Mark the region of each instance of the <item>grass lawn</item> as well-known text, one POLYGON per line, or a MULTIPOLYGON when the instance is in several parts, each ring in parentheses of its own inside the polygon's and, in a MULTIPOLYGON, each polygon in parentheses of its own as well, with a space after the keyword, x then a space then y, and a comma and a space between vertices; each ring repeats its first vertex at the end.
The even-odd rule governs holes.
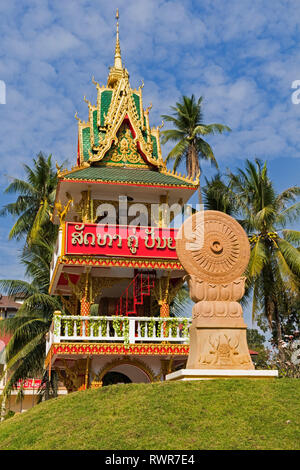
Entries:
POLYGON ((0 424, 0 450, 9 449, 50 449, 141 450, 159 450, 248 449, 300 449, 300 379, 257 380, 245 379, 236 380, 232 379, 191 382, 115 385, 98 389, 78 392, 45 402, 22 414, 17 415, 0 424))

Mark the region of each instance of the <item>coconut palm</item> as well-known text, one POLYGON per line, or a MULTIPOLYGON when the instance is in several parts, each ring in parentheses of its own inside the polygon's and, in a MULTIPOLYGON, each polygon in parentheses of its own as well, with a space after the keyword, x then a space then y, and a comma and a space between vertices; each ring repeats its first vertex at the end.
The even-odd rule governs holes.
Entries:
POLYGON ((43 372, 44 366, 46 342, 46 335, 50 328, 54 311, 61 308, 57 297, 51 296, 48 293, 50 274, 50 264, 53 252, 53 245, 46 239, 42 241, 37 240, 23 251, 21 261, 26 267, 26 275, 30 280, 30 282, 18 280, 0 280, 0 289, 10 296, 23 296, 24 300, 15 317, 5 319, 0 322, 0 333, 12 334, 6 349, 6 369, 9 377, 4 390, 4 394, 8 395, 18 381, 29 377, 33 377, 43 372))
MULTIPOLYGON (((200 174, 201 167, 200 164, 200 159, 210 160, 213 165, 218 168, 217 161, 210 145, 201 137, 232 130, 227 126, 218 123, 208 124, 204 124, 202 106, 203 96, 196 101, 194 94, 191 97, 183 96, 180 102, 176 102, 176 106, 172 106, 173 115, 163 115, 162 118, 166 121, 172 123, 173 129, 162 131, 162 143, 164 144, 169 141, 177 143, 168 155, 166 161, 174 160, 174 170, 176 170, 180 163, 185 160, 187 176, 193 178, 200 174)), ((199 187, 199 197, 200 203, 202 202, 200 186, 199 187)))
POLYGON ((57 235, 57 227, 50 222, 50 215, 53 209, 55 194, 57 183, 57 174, 53 167, 51 154, 47 158, 41 151, 35 160, 33 158, 33 168, 24 164, 26 179, 14 179, 6 189, 5 192, 9 194, 14 193, 18 194, 16 202, 10 203, 4 206, 0 213, 1 216, 9 214, 18 218, 10 231, 9 236, 10 239, 14 238, 18 240, 25 237, 26 243, 30 243, 35 240, 38 236, 41 236, 41 230, 48 234, 52 234, 54 240, 57 235))
MULTIPOLYGON (((256 158, 254 163, 246 159, 245 170, 239 169, 236 174, 228 173, 229 183, 224 183, 224 198, 233 201, 234 213, 248 234, 251 247, 251 254, 247 272, 247 286, 252 289, 253 297, 252 312, 254 320, 258 313, 262 312, 278 344, 282 336, 280 314, 283 304, 287 302, 291 292, 299 293, 300 281, 300 250, 300 231, 287 228, 287 223, 295 221, 300 214, 300 202, 297 202, 297 198, 300 194, 300 187, 294 186, 285 190, 279 194, 276 193, 274 186, 268 175, 266 161, 264 164, 256 158)), ((222 186, 218 185, 219 193, 215 191, 215 184, 209 184, 205 189, 205 194, 210 194, 211 198, 206 197, 206 209, 212 209, 217 202, 212 195, 220 197, 222 186)))
POLYGON ((300 213, 300 203, 296 200, 300 193, 300 187, 296 186, 287 189, 279 194, 277 194, 272 183, 267 174, 267 165, 256 158, 255 165, 247 159, 245 171, 239 170, 236 175, 230 174, 232 188, 236 196, 238 206, 243 214, 244 222, 243 224, 250 236, 251 254, 248 270, 248 275, 253 287, 253 317, 260 308, 264 313, 272 330, 276 329, 277 340, 281 341, 281 331, 279 313, 279 305, 283 298, 289 290, 297 292, 300 286, 300 253, 297 249, 300 243, 300 231, 285 228, 288 222, 294 222, 300 213))
POLYGON ((52 257, 54 244, 57 236, 57 227, 52 224, 50 217, 53 210, 57 180, 56 172, 53 168, 51 154, 47 158, 40 152, 33 162, 33 170, 28 165, 24 165, 26 180, 14 179, 5 191, 8 193, 18 193, 17 201, 6 205, 2 210, 0 215, 10 214, 18 218, 10 232, 9 237, 18 239, 25 238, 24 248, 21 254, 21 262, 25 267, 25 277, 30 280, 0 280, 0 290, 11 297, 23 295, 24 301, 15 317, 3 320, 0 325, 0 333, 6 333, 12 335, 6 349, 6 368, 9 378, 6 384, 5 393, 8 394, 19 379, 25 379, 42 373, 45 359, 45 337, 51 325, 53 312, 60 307, 58 299, 48 294, 50 274, 50 265, 52 257))
POLYGON ((204 206, 206 209, 220 211, 228 214, 229 215, 234 216, 236 209, 236 207, 233 196, 230 189, 230 184, 223 181, 220 173, 211 178, 211 180, 205 179, 206 184, 203 189, 204 197, 204 206))

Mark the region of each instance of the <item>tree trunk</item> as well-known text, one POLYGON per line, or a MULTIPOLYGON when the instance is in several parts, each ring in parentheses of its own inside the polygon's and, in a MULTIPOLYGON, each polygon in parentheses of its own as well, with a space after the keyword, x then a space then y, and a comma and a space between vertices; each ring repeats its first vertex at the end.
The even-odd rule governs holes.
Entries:
MULTIPOLYGON (((187 159, 187 169, 188 177, 191 178, 196 178, 196 177, 200 170, 199 159, 198 153, 194 142, 191 142, 191 143, 188 148, 187 159)), ((199 204, 202 205, 203 203, 201 190, 200 181, 200 175, 199 177, 199 181, 198 196, 199 204)))

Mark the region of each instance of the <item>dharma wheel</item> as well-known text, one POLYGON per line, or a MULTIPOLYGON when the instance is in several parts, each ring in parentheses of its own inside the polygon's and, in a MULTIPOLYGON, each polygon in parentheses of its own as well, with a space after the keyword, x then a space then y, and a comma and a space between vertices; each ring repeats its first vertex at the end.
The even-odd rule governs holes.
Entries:
POLYGON ((248 264, 250 256, 250 247, 247 235, 244 230, 238 222, 227 214, 217 211, 205 211, 195 213, 185 221, 179 230, 176 240, 176 249, 178 257, 182 265, 188 273, 206 282, 217 284, 229 283, 239 278, 244 272, 248 264))

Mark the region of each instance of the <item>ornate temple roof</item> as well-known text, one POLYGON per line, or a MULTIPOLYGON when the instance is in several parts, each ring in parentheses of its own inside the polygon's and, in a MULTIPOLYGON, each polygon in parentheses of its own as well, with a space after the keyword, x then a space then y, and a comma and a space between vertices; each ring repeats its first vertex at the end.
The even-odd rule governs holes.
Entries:
POLYGON ((149 169, 129 168, 123 167, 119 168, 107 166, 88 166, 90 167, 75 170, 66 174, 62 179, 66 181, 85 181, 94 182, 96 181, 106 183, 125 183, 139 185, 148 185, 178 187, 195 188, 195 184, 193 181, 179 175, 176 175, 170 171, 154 171, 149 169))
POLYGON ((101 86, 93 77, 93 82, 97 89, 97 102, 94 106, 85 98, 89 111, 89 119, 85 122, 75 115, 78 122, 78 151, 77 164, 71 171, 59 169, 58 174, 60 180, 103 182, 124 182, 142 184, 166 185, 177 187, 189 187, 195 189, 199 183, 199 179, 195 181, 168 170, 162 156, 160 141, 160 126, 150 128, 149 114, 152 104, 145 110, 143 106, 142 92, 143 84, 137 90, 131 88, 129 81, 129 75, 122 62, 119 34, 119 16, 117 11, 117 26, 114 65, 110 69, 106 85, 101 86))

